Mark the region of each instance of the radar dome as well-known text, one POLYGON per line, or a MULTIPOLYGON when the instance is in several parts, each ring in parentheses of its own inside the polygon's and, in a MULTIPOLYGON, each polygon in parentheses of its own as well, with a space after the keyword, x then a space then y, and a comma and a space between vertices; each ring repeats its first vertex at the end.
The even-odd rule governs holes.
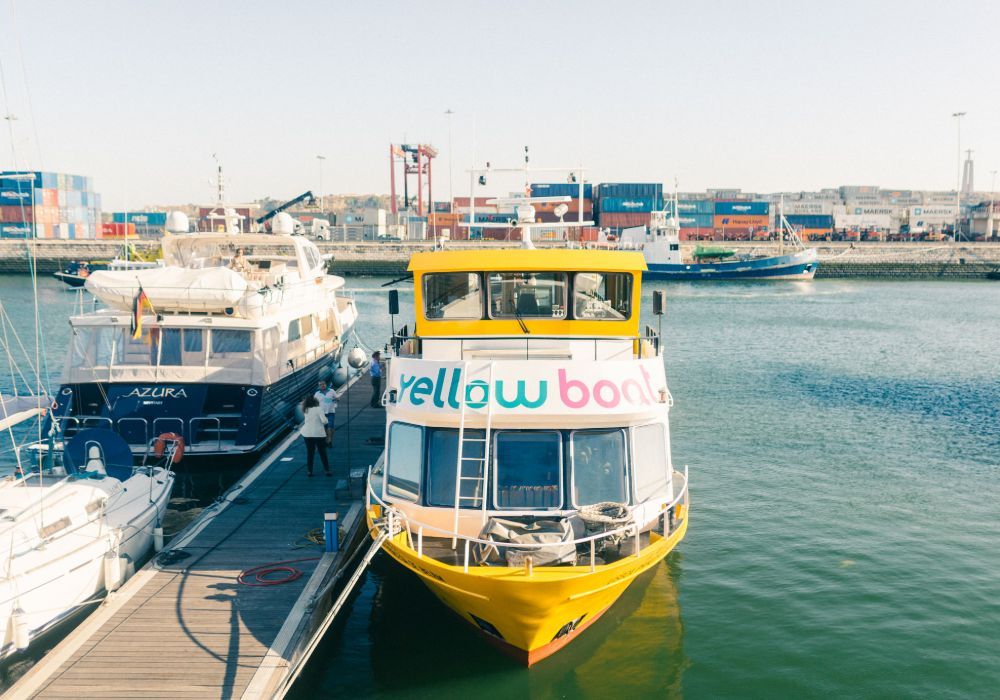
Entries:
POLYGON ((295 221, 292 216, 284 212, 276 214, 272 222, 272 232, 276 234, 289 235, 293 234, 295 231, 295 221))
POLYGON ((179 211, 172 211, 167 215, 166 228, 169 233, 188 233, 190 229, 188 217, 183 213, 179 211))

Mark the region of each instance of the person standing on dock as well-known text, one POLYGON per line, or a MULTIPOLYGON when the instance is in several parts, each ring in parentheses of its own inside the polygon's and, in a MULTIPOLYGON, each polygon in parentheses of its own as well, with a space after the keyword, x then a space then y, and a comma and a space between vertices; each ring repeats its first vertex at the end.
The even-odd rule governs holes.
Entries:
POLYGON ((382 371, 380 355, 380 351, 375 351, 372 355, 369 369, 373 391, 371 399, 370 406, 374 408, 381 408, 381 398, 382 392, 381 385, 382 371))
POLYGON ((326 451, 327 439, 326 418, 315 395, 307 395, 301 404, 304 417, 300 432, 305 441, 307 453, 307 476, 312 478, 315 452, 319 452, 320 460, 323 464, 325 475, 329 477, 332 476, 326 451))
POLYGON ((325 380, 318 381, 318 390, 314 395, 317 400, 322 411, 326 418, 327 424, 326 429, 327 445, 332 446, 335 422, 335 413, 338 402, 338 398, 335 390, 329 386, 325 380))

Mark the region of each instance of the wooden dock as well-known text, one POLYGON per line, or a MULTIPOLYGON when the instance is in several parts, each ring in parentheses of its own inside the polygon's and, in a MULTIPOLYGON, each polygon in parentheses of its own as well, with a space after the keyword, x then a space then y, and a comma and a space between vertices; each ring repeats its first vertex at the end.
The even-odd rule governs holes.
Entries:
MULTIPOLYGON (((264 698, 283 693, 336 598, 336 580, 349 577, 369 546, 363 515, 364 478, 358 474, 377 462, 383 450, 385 410, 368 407, 372 388, 365 374, 341 393, 333 448, 328 451, 335 476, 328 479, 317 462, 314 478, 306 478, 304 442, 294 433, 277 445, 214 506, 207 509, 169 547, 108 599, 8 691, 7 698, 161 697, 168 698, 264 698), (245 569, 282 561, 304 573, 299 579, 279 585, 248 586, 237 579, 245 569), (311 530, 322 527, 326 512, 339 512, 342 548, 338 553, 324 554, 324 548, 304 538, 311 530)), ((288 572, 276 572, 267 578, 283 578, 288 572)))

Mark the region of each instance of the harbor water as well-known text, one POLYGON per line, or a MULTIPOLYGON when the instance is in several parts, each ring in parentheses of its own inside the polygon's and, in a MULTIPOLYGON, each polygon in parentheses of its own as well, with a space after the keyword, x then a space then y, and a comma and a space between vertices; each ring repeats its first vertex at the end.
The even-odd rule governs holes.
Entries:
MULTIPOLYGON (((417 579, 381 555, 295 687, 293 697, 530 698, 604 697, 910 697, 961 698, 992 696, 1000 684, 1000 285, 974 282, 866 282, 819 280, 793 283, 666 284, 669 310, 663 320, 667 372, 675 404, 671 414, 673 462, 690 466, 692 510, 688 536, 667 560, 635 583, 609 612, 564 650, 528 670, 496 652, 432 596, 417 579)), ((390 330, 382 278, 350 278, 359 303, 358 339, 369 347, 383 344, 390 330)), ((65 320, 73 295, 40 279, 46 349, 52 375, 60 373, 69 330, 65 320)), ((0 297, 27 344, 32 341, 33 317, 29 277, 0 277, 0 297)), ((409 322, 412 296, 402 282, 403 311, 395 326, 409 322)), ((645 285, 645 322, 656 325, 648 307, 654 283, 645 285)))

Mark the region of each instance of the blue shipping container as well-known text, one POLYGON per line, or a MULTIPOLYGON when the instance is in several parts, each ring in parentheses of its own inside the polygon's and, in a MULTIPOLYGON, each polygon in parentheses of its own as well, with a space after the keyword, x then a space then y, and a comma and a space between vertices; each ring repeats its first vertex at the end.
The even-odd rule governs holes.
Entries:
POLYGON ((682 211, 679 217, 679 221, 681 228, 713 228, 714 224, 714 215, 710 214, 687 214, 682 211))
POLYGON ((0 174, 0 189, 5 189, 9 187, 18 187, 18 185, 25 189, 32 187, 43 189, 50 189, 57 188, 58 184, 57 174, 51 173, 24 171, 5 171, 0 174), (13 179, 10 175, 30 175, 32 179, 13 179))
POLYGON ((713 215, 715 212, 715 202, 711 200, 678 200, 678 209, 682 215, 690 215, 694 214, 705 215, 713 215))
MULTIPOLYGON (((554 196, 568 196, 575 199, 579 198, 580 185, 575 183, 535 183, 530 185, 531 197, 554 196)), ((584 183, 583 188, 583 195, 584 199, 591 199, 593 195, 593 185, 590 183, 584 183)))
POLYGON ((740 201, 732 202, 716 201, 714 212, 717 215, 769 215, 769 203, 761 201, 740 201))
POLYGON ((32 203, 32 196, 30 191, 21 191, 11 188, 0 188, 0 206, 21 206, 30 207, 32 203))
POLYGON ((33 225, 29 223, 20 224, 14 223, 0 223, 0 238, 33 238, 33 225))
POLYGON ((599 200, 608 197, 635 198, 638 197, 653 197, 662 199, 662 193, 663 189, 661 183, 602 183, 598 185, 597 192, 599 200))
POLYGON ((603 213, 629 213, 633 212, 644 213, 660 210, 664 204, 661 197, 606 197, 599 200, 598 210, 603 213))
POLYGON ((833 215, 785 215, 789 225, 806 229, 833 229, 833 215))

